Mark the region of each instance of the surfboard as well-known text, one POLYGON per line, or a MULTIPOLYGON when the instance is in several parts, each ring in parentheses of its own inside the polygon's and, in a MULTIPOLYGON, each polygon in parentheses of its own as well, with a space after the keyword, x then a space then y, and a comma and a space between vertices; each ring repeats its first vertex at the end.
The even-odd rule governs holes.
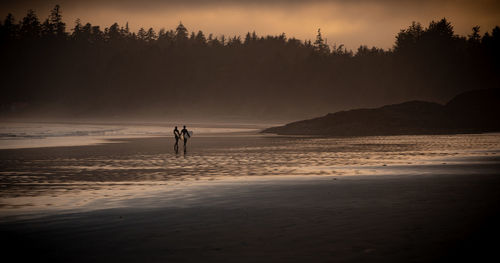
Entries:
MULTIPOLYGON (((187 138, 191 138, 193 135, 193 131, 190 131, 188 130, 189 137, 187 138)), ((183 140, 184 140, 184 136, 185 135, 181 134, 180 139, 183 140)))

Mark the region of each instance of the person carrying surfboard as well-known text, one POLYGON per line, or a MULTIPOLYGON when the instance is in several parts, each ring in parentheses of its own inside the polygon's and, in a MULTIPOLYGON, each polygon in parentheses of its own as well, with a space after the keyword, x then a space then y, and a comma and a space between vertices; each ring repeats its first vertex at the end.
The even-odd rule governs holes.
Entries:
POLYGON ((189 137, 190 138, 191 136, 186 128, 186 127, 184 124, 182 131, 181 129, 181 134, 184 140, 184 149, 186 148, 186 144, 189 137))
POLYGON ((178 148, 178 142, 180 138, 181 135, 176 125, 173 132, 175 139, 175 143, 174 148, 176 152, 178 148))

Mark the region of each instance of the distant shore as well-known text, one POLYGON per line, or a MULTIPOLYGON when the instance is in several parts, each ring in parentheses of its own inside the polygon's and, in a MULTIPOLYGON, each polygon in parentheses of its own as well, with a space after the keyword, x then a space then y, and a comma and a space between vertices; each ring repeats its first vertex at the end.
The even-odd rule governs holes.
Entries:
POLYGON ((311 135, 332 137, 339 136, 378 136, 401 135, 425 135, 448 134, 468 134, 500 131, 500 124, 497 119, 500 114, 500 89, 492 89, 474 90, 460 93, 444 105, 436 103, 421 101, 411 101, 369 109, 356 109, 331 113, 321 117, 289 123, 285 125, 264 129, 261 133, 272 133, 282 135, 311 135))

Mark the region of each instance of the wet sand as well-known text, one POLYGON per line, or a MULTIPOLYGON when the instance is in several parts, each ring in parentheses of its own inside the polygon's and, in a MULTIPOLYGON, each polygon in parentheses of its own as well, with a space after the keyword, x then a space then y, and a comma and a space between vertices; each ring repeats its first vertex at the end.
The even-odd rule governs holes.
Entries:
POLYGON ((419 150, 410 145, 402 146, 400 142, 384 145, 366 146, 358 151, 368 153, 373 157, 362 162, 351 157, 358 155, 353 150, 345 160, 356 164, 346 165, 346 161, 330 162, 333 168, 329 170, 320 162, 331 159, 328 151, 337 148, 327 147, 311 167, 311 160, 304 161, 309 169, 299 169, 290 162, 287 169, 286 157, 294 160, 296 154, 313 157, 318 148, 304 154, 304 144, 296 151, 285 147, 290 140, 264 137, 253 139, 233 137, 221 145, 214 138, 195 140, 185 160, 182 154, 178 162, 185 167, 162 166, 164 177, 151 177, 152 170, 159 169, 151 159, 150 169, 132 168, 138 155, 144 156, 143 161, 155 156, 167 154, 175 158, 175 153, 165 153, 161 139, 137 139, 128 143, 91 146, 0 151, 2 171, 19 172, 16 178, 2 177, 2 203, 0 229, 5 256, 13 256, 20 261, 34 259, 53 262, 348 262, 393 262, 482 261, 498 259, 496 252, 499 242, 500 163, 493 146, 474 156, 467 156, 455 150, 437 151, 443 146, 429 147, 433 161, 419 157, 419 150), (112 192, 119 192, 143 183, 147 180, 151 184, 126 196, 93 197, 92 201, 73 209, 71 203, 48 206, 34 201, 53 195, 52 202, 69 197, 67 183, 71 183, 71 192, 99 194, 102 186, 112 192), (226 163, 239 177, 213 173, 205 164, 229 158, 236 159, 226 163), (122 160, 122 166, 107 164, 104 169, 74 169, 84 162, 90 164, 101 163, 100 156, 112 160, 122 160), (9 202, 30 194, 32 203, 13 208, 9 202), (265 166, 272 149, 282 156, 271 160, 279 165, 258 169, 252 165, 265 166), (387 163, 399 149, 401 155, 410 154, 394 163, 387 163), (50 160, 66 164, 59 171, 50 160), (240 154, 251 159, 248 163, 235 157, 240 154), (91 182, 104 184, 87 189, 91 182), (32 171, 24 180, 20 173, 32 171), (266 175, 275 168, 276 175, 266 175), (234 170, 240 161, 241 171, 234 170), (189 168, 189 163, 201 165, 189 168), (362 171, 355 177, 353 171, 362 171), (44 175, 43 170, 53 173, 44 175), (28 178, 37 175, 38 179, 28 178))

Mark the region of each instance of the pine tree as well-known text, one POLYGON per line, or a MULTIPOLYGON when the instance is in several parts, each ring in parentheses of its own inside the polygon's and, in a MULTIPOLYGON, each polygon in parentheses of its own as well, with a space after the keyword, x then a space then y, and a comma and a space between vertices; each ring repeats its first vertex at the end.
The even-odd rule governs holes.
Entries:
POLYGON ((52 34, 59 38, 62 38, 66 36, 65 28, 66 24, 62 21, 62 17, 59 5, 56 5, 51 12, 50 16, 49 17, 49 22, 52 26, 51 29, 53 30, 52 34))
POLYGON ((201 30, 196 34, 195 40, 198 45, 204 45, 202 46, 206 45, 206 40, 205 36, 201 30))
POLYGON ((15 18, 14 17, 10 12, 6 17, 0 31, 0 42, 6 42, 14 40, 18 37, 18 26, 15 22, 15 18))
POLYGON ((147 34, 146 30, 142 27, 141 27, 138 32, 137 34, 137 38, 142 41, 146 41, 147 35, 147 34))
POLYGON ((22 37, 28 40, 32 40, 40 37, 41 33, 41 25, 35 13, 31 8, 23 19, 21 23, 20 33, 22 37))
POLYGON ((78 17, 75 21, 75 27, 74 25, 72 36, 71 34, 72 39, 79 40, 81 36, 82 32, 82 26, 81 22, 79 18, 78 17))
POLYGON ((315 51, 316 51, 323 54, 328 54, 330 51, 329 47, 325 42, 322 37, 322 35, 320 29, 318 29, 318 33, 315 40, 314 45, 315 51))
POLYGON ((154 28, 149 28, 147 32, 146 31, 146 35, 145 40, 150 43, 156 40, 157 38, 157 36, 154 30, 152 29, 154 28))
POLYGON ((175 38, 177 43, 185 43, 188 39, 188 31, 184 25, 183 25, 181 21, 176 29, 175 36, 175 38))

